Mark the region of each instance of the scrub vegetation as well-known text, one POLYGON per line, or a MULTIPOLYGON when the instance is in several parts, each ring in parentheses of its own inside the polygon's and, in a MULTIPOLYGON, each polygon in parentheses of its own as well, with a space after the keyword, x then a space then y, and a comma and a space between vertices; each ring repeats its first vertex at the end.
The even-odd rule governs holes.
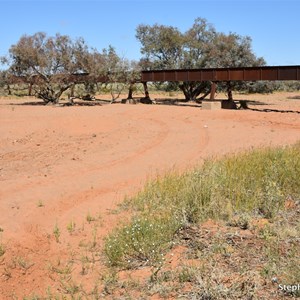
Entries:
MULTIPOLYGON (((170 173, 151 182, 135 197, 125 201, 124 208, 135 211, 132 221, 119 227, 106 238, 105 252, 108 264, 112 267, 132 270, 147 266, 153 270, 151 288, 153 293, 153 282, 162 284, 161 296, 166 292, 166 281, 170 289, 170 281, 173 293, 178 288, 176 295, 180 295, 179 288, 183 282, 191 283, 190 290, 184 295, 190 299, 226 299, 240 299, 253 294, 253 299, 258 299, 264 285, 273 284, 266 299, 273 293, 272 297, 280 296, 277 288, 278 284, 292 284, 300 281, 298 263, 300 258, 299 235, 300 224, 299 219, 300 208, 299 204, 300 184, 298 179, 300 175, 300 143, 290 147, 254 150, 246 153, 206 161, 204 165, 182 174, 170 173), (181 265, 178 270, 172 270, 166 275, 165 270, 169 254, 180 245, 186 248, 183 261, 197 260, 196 267, 181 265), (215 225, 206 227, 207 221, 215 225), (227 277, 228 284, 223 284, 227 277)), ((290 296, 299 296, 299 290, 297 292, 290 296)))

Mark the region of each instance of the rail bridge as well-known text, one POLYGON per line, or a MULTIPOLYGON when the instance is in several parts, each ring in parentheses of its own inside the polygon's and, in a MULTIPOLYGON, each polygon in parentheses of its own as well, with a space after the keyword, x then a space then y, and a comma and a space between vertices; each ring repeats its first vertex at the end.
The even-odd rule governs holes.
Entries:
MULTIPOLYGON (((139 82, 143 84, 145 93, 145 99, 150 99, 147 83, 150 82, 201 82, 206 81, 211 83, 210 96, 210 101, 215 100, 216 87, 218 82, 247 81, 287 81, 291 80, 296 81, 300 81, 300 65, 292 65, 290 66, 270 66, 248 67, 218 68, 185 69, 156 70, 142 71, 141 70, 140 77, 130 84, 128 99, 132 98, 132 85, 139 82)), ((78 74, 71 74, 65 79, 73 84, 87 82, 90 80, 97 82, 109 83, 110 81, 109 76, 101 75, 94 77, 87 73, 82 73, 78 74)), ((12 76, 10 80, 13 83, 27 83, 30 85, 29 89, 31 92, 31 86, 38 83, 41 78, 37 74, 28 80, 26 77, 18 76, 12 76)), ((228 100, 232 100, 232 92, 228 89, 228 100)), ((125 82, 124 78, 119 80, 125 82)))
POLYGON ((299 64, 294 66, 272 66, 250 67, 222 68, 213 68, 191 69, 181 69, 161 70, 141 71, 141 81, 144 85, 146 97, 149 97, 147 86, 147 82, 161 82, 165 81, 170 82, 176 82, 180 81, 187 82, 197 82, 208 81, 212 83, 211 85, 210 100, 214 100, 217 82, 246 81, 280 81, 293 80, 295 81, 300 80, 300 68, 299 64))

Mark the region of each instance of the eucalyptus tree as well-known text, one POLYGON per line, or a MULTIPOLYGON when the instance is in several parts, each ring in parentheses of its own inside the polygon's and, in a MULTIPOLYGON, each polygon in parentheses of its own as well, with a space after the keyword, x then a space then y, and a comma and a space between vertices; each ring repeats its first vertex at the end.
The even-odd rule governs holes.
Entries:
MULTIPOLYGON (((240 36, 234 33, 225 34, 216 30, 214 26, 208 23, 206 19, 201 18, 197 18, 194 22, 191 28, 182 33, 177 27, 154 24, 153 26, 141 24, 136 28, 136 38, 140 41, 141 45, 142 62, 145 69, 165 69, 184 68, 188 69, 197 68, 222 67, 235 67, 242 66, 247 67, 266 64, 263 58, 257 58, 252 49, 251 44, 251 38, 240 36)), ((206 82, 178 82, 177 87, 181 89, 185 96, 186 100, 194 100, 202 93, 208 94, 210 84, 206 82)))
POLYGON ((108 48, 104 48, 101 52, 94 50, 89 56, 89 61, 87 65, 86 69, 89 74, 90 82, 94 82, 96 84, 105 84, 105 89, 110 92, 112 99, 111 104, 115 101, 126 88, 130 89, 129 90, 129 98, 132 97, 132 85, 140 79, 140 68, 139 64, 135 61, 131 61, 125 58, 118 55, 114 47, 110 45, 108 48))
POLYGON ((10 66, 8 72, 13 75, 24 78, 28 82, 32 82, 32 88, 36 96, 47 102, 57 103, 62 93, 74 84, 74 74, 85 72, 85 67, 88 62, 89 54, 89 49, 82 38, 72 40, 69 36, 57 34, 49 38, 45 33, 39 32, 33 35, 23 35, 18 42, 10 47, 8 61, 10 66))

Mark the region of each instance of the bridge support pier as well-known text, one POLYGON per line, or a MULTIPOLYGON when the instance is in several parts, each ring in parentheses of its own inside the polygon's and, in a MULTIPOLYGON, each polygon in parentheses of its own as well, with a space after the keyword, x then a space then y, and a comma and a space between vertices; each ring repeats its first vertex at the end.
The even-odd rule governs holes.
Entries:
POLYGON ((143 82, 142 84, 143 84, 145 96, 144 98, 150 99, 150 97, 148 87, 147 82, 143 82))
POLYGON ((141 103, 146 104, 152 104, 156 102, 153 102, 150 98, 148 87, 147 82, 142 82, 144 89, 145 97, 141 98, 140 101, 141 103))
POLYGON ((211 100, 215 100, 215 95, 217 87, 217 86, 216 82, 212 82, 211 84, 210 99, 211 100))

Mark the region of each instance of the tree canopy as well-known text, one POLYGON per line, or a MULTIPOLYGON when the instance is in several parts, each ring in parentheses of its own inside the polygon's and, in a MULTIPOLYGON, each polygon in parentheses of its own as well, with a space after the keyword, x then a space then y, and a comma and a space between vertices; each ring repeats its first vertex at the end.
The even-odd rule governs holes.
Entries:
POLYGON ((45 33, 39 32, 31 36, 27 35, 22 36, 18 42, 10 47, 8 58, 4 61, 9 63, 8 73, 22 78, 31 85, 35 95, 47 102, 56 103, 62 94, 77 82, 78 75, 88 74, 84 83, 91 86, 97 83, 100 77, 107 78, 107 82, 131 82, 136 76, 136 72, 137 68, 135 64, 118 56, 114 48, 111 46, 99 52, 95 49, 89 48, 83 38, 72 40, 69 36, 57 34, 52 37, 48 37, 45 33))
MULTIPOLYGON (((116 87, 117 96, 122 87, 119 83, 127 83, 131 88, 131 83, 138 79, 140 69, 150 70, 155 69, 180 69, 228 67, 248 67, 265 65, 264 59, 255 55, 252 49, 252 39, 247 36, 241 36, 235 33, 229 33, 217 32, 215 27, 202 18, 197 18, 189 29, 183 32, 176 27, 156 24, 152 25, 141 24, 136 29, 136 37, 141 44, 141 51, 142 57, 139 63, 133 62, 119 56, 111 45, 100 52, 96 49, 88 47, 83 38, 73 39, 66 35, 57 34, 53 36, 48 36, 42 32, 31 35, 23 35, 16 44, 10 47, 8 57, 1 59, 4 64, 9 65, 9 69, 1 75, 2 81, 9 87, 9 78, 21 78, 28 84, 35 95, 47 102, 56 103, 62 94, 77 83, 74 75, 88 74, 84 83, 89 91, 95 91, 94 87, 99 81, 99 77, 106 78, 105 84, 111 83, 110 87, 113 101, 115 97, 113 87, 116 87)), ((185 96, 186 100, 194 100, 202 93, 208 93, 210 86, 210 82, 176 82, 174 88, 180 88, 185 96)))
MULTIPOLYGON (((216 31, 215 27, 202 18, 197 18, 191 28, 184 32, 175 27, 155 24, 151 26, 142 24, 137 27, 136 32, 136 38, 141 42, 141 52, 143 56, 142 60, 144 68, 150 69, 197 68, 236 67, 242 67, 260 66, 265 64, 264 58, 258 58, 253 52, 251 45, 252 42, 249 36, 244 37, 234 33, 227 34, 216 31)), ((201 92, 205 92, 209 88, 207 84, 192 82, 178 83, 178 87, 183 91, 187 100, 195 99, 201 92)))
POLYGON ((72 84, 69 79, 71 75, 81 72, 84 72, 89 52, 84 40, 80 39, 73 41, 69 36, 57 34, 53 37, 48 37, 45 33, 39 32, 31 36, 25 35, 21 37, 17 44, 11 46, 9 53, 10 66, 9 70, 12 74, 25 77, 29 81, 35 82, 34 89, 37 96, 41 98, 46 102, 53 102, 57 101, 63 92, 69 88, 72 84))

